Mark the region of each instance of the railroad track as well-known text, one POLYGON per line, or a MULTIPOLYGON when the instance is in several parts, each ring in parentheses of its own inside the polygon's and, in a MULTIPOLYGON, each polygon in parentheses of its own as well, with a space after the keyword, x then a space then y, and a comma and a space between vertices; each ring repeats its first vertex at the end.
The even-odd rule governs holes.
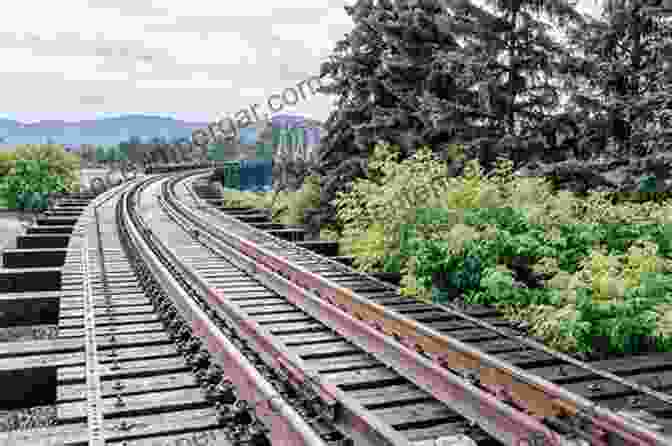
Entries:
MULTIPOLYGON (((191 261, 205 267, 206 249, 157 207, 153 192, 168 179, 158 178, 132 183, 68 214, 71 235, 59 278, 58 337, 50 340, 7 343, 0 347, 3 369, 13 379, 12 386, 27 395, 32 384, 47 377, 55 398, 40 402, 56 409, 53 421, 37 428, 26 426, 0 433, 0 444, 104 445, 115 444, 129 446, 169 444, 304 445, 324 446, 369 445, 421 446, 430 445, 473 446, 475 441, 459 432, 470 431, 476 439, 490 439, 464 419, 398 375, 389 373, 365 352, 353 346, 345 348, 351 358, 334 365, 334 350, 323 352, 325 329, 319 347, 305 337, 315 335, 318 321, 297 320, 280 326, 267 341, 276 349, 281 336, 294 351, 281 356, 269 356, 241 321, 232 321, 206 300, 223 292, 255 306, 280 297, 235 266, 214 255, 217 292, 190 265, 191 261), (294 369, 287 363, 273 368, 276 359, 296 359, 301 347, 310 353, 302 359, 314 369, 294 369), (329 385, 327 402, 322 396, 320 370, 329 373, 344 386, 329 385), (400 399, 379 391, 380 385, 394 384, 403 394, 400 399)), ((272 325, 277 307, 266 314, 267 322, 272 325)))
POLYGON ((227 389, 206 389, 182 343, 177 342, 152 302, 163 295, 153 280, 138 273, 122 246, 123 232, 118 234, 117 210, 120 199, 136 182, 116 188, 94 199, 64 199, 49 214, 42 217, 19 241, 30 248, 30 260, 53 259, 53 252, 42 246, 57 244, 64 248, 60 268, 15 267, 21 249, 5 251, 2 279, 13 280, 13 288, 6 287, 0 294, 1 310, 14 309, 3 321, 5 326, 28 322, 34 324, 57 324, 58 336, 48 339, 0 343, 1 402, 5 409, 14 412, 12 422, 0 429, 0 446, 38 446, 112 445, 135 446, 230 444, 215 401, 227 389), (48 419, 25 421, 32 412, 46 413, 48 419), (150 288, 149 298, 142 286, 150 288), (39 307, 40 311, 29 312, 32 307, 39 307))
MULTIPOLYGON (((395 288, 256 229, 250 225, 224 215, 213 206, 198 198, 189 184, 179 201, 183 202, 181 213, 193 215, 189 222, 205 232, 211 231, 217 236, 206 238, 211 245, 219 245, 217 238, 226 242, 227 247, 217 246, 231 255, 245 253, 250 261, 240 263, 271 284, 275 271, 304 290, 312 289, 344 310, 374 325, 388 335, 395 335, 408 346, 429 357, 434 353, 452 354, 449 363, 443 365, 475 383, 482 389, 524 414, 540 419, 555 432, 574 435, 592 444, 665 444, 669 442, 670 395, 660 391, 669 388, 670 354, 642 355, 636 361, 621 359, 588 364, 546 349, 541 345, 522 338, 513 331, 495 325, 503 325, 492 310, 480 308, 468 314, 447 307, 410 302, 400 298, 395 288), (493 324, 484 323, 483 317, 490 318, 493 324), (485 355, 473 350, 473 346, 484 351, 485 355), (422 324, 417 324, 407 318, 413 318, 422 324)), ((478 412, 462 408, 461 413, 472 420, 478 420, 478 412)), ((497 436, 498 427, 482 426, 497 436)), ((499 439, 509 443, 512 439, 500 435, 499 439)), ((424 378, 415 378, 416 384, 424 378)))
MULTIPOLYGON (((185 297, 176 302, 182 327, 190 326, 200 333, 210 357, 224 368, 230 367, 225 373, 242 394, 247 395, 247 407, 256 407, 255 413, 272 444, 295 445, 324 444, 389 445, 423 445, 427 444, 474 445, 474 439, 492 440, 489 436, 472 427, 469 422, 400 375, 390 370, 366 351, 346 340, 315 318, 302 311, 234 263, 225 255, 199 242, 182 217, 161 198, 164 212, 160 218, 182 225, 182 231, 161 223, 154 213, 146 225, 152 238, 165 257, 163 263, 173 265, 183 284, 192 289, 191 298, 185 297), (217 339, 247 340, 248 347, 242 350, 256 372, 240 370, 220 356, 217 339), (278 411, 286 413, 284 421, 266 410, 264 401, 276 401, 278 411), (223 305, 222 296, 226 296, 227 305, 223 305)), ((170 181, 165 179, 162 184, 156 183, 154 190, 163 191, 170 181)), ((146 202, 155 191, 147 191, 141 199, 146 202)))
MULTIPOLYGON (((497 322, 489 309, 465 316, 450 309, 403 301, 390 286, 258 230, 217 210, 196 194, 194 187, 208 170, 195 173, 139 179, 76 207, 82 216, 68 222, 72 233, 61 271, 58 292, 47 292, 35 284, 30 292, 11 290, 0 298, 0 304, 23 300, 58 305, 58 338, 0 344, 0 377, 19 394, 34 396, 29 387, 46 380, 40 391, 55 394, 39 403, 55 407, 55 421, 38 429, 0 431, 0 444, 105 445, 326 445, 463 446, 484 445, 670 445, 665 409, 668 396, 647 388, 634 388, 630 381, 615 382, 582 364, 567 363, 557 372, 562 357, 535 348, 521 349, 512 332, 502 335, 480 325, 479 317, 497 322), (603 403, 617 393, 638 394, 658 426, 614 412, 619 409, 603 403), (591 401, 580 391, 587 384, 598 390, 609 398, 591 401)), ((643 375, 642 367, 624 362, 621 369, 643 375)), ((645 373, 663 370, 664 363, 658 360, 645 373)), ((33 229, 48 232, 43 224, 33 229)))

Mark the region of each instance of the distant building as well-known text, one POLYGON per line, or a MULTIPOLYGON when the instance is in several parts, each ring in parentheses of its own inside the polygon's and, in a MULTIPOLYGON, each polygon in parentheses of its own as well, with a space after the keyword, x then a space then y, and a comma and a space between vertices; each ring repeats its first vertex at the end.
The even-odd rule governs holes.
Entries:
POLYGON ((257 157, 273 156, 277 159, 308 159, 315 156, 321 138, 324 132, 322 123, 301 116, 289 115, 276 115, 269 121, 260 121, 240 130, 238 140, 241 147, 241 159, 249 159, 250 156, 257 157))

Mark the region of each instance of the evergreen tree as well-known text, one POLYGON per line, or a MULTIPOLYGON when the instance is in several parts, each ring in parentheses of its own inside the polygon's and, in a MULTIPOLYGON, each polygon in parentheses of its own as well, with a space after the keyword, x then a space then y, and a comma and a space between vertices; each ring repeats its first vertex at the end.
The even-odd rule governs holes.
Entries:
POLYGON ((669 131, 672 114, 671 62, 672 24, 669 20, 657 15, 655 10, 647 8, 647 1, 607 0, 601 19, 588 22, 571 34, 573 47, 580 56, 568 61, 567 67, 580 83, 576 87, 572 101, 580 127, 579 145, 582 153, 591 151, 604 152, 608 155, 626 157, 650 155, 668 148, 672 142, 672 135, 669 131))
POLYGON ((128 160, 129 158, 130 145, 128 141, 123 141, 118 144, 118 146, 121 159, 128 160))
POLYGON ((107 152, 104 146, 100 145, 99 144, 96 148, 96 161, 100 163, 105 163, 107 160, 107 152))
POLYGON ((446 142, 462 144, 470 157, 478 157, 487 170, 499 155, 510 158, 517 167, 531 159, 556 156, 558 148, 552 133, 568 120, 559 110, 562 82, 558 77, 561 61, 569 55, 569 50, 550 33, 554 26, 560 29, 583 23, 585 19, 565 0, 540 1, 536 0, 488 0, 485 8, 465 7, 448 22, 460 44, 447 50, 441 49, 434 58, 438 79, 447 77, 449 81, 432 82, 436 87, 429 90, 433 93, 423 105, 425 115, 435 117, 438 123, 429 133, 427 143, 434 145, 446 142))
POLYGON ((569 23, 583 23, 583 17, 565 0, 538 1, 530 0, 489 1, 484 8, 465 0, 451 2, 432 0, 417 1, 360 0, 352 7, 345 7, 355 24, 354 30, 338 43, 329 61, 322 66, 321 75, 332 81, 322 92, 337 95, 337 110, 331 114, 326 124, 327 135, 322 142, 319 173, 323 176, 321 208, 312 225, 317 226, 333 219, 334 210, 329 204, 339 190, 356 177, 364 173, 369 152, 375 142, 382 139, 400 147, 402 159, 410 155, 421 145, 428 144, 446 159, 455 143, 464 145, 467 156, 480 158, 485 167, 498 156, 505 155, 520 164, 534 153, 541 154, 554 148, 551 139, 546 137, 563 117, 557 113, 561 85, 555 77, 566 49, 549 35, 549 20, 566 27, 569 23))
POLYGON ((117 152, 119 147, 115 146, 107 146, 106 151, 106 160, 112 163, 119 161, 119 157, 117 152))

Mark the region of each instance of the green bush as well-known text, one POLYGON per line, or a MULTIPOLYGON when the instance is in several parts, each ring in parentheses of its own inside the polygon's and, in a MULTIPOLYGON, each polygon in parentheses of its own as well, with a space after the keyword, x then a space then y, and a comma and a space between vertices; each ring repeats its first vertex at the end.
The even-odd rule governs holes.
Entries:
POLYGON ((305 224, 305 213, 307 209, 319 206, 320 194, 320 184, 319 177, 313 175, 306 177, 300 189, 294 193, 287 193, 283 195, 284 200, 276 203, 274 215, 279 222, 286 224, 305 224))
POLYGON ((13 151, 8 151, 6 152, 0 152, 0 178, 7 176, 10 172, 15 166, 16 157, 16 153, 13 151))
MULTIPOLYGON (((592 351, 592 339, 607 338, 609 351, 636 351, 642 337, 654 337, 660 348, 672 348, 672 289, 669 285, 672 262, 665 258, 672 254, 672 203, 661 198, 643 203, 623 202, 614 205, 607 194, 591 193, 582 198, 566 191, 553 192, 547 180, 536 178, 519 178, 512 175, 510 162, 499 159, 496 170, 488 177, 482 176, 477 161, 468 162, 463 178, 447 178, 441 164, 421 148, 413 158, 398 163, 395 148, 383 144, 376 147, 370 160, 368 177, 354 182, 350 191, 340 194, 335 202, 344 243, 360 268, 403 272, 402 292, 425 300, 431 291, 435 298, 444 299, 446 289, 459 291, 466 302, 498 305, 510 318, 530 321, 533 333, 547 339, 552 346, 566 350, 592 351), (519 265, 515 273, 506 267, 513 258, 528 260, 526 277, 532 287, 521 286, 519 265)), ((651 192, 654 183, 649 179, 643 182, 643 192, 651 192)))
MULTIPOLYGON (((286 224, 303 224, 305 219, 305 210, 319 205, 320 191, 320 187, 319 178, 315 176, 308 176, 299 190, 295 192, 280 191, 268 192, 262 192, 240 191, 228 188, 224 192, 224 204, 229 207, 246 207, 263 208, 271 210, 274 222, 286 224)), ((332 231, 329 236, 335 237, 332 231)))
MULTIPOLYGON (((585 199, 563 191, 552 193, 543 179, 513 177, 510 162, 500 160, 493 174, 488 177, 482 175, 477 162, 469 162, 464 177, 448 179, 444 165, 423 148, 409 159, 398 163, 396 149, 388 145, 376 146, 370 159, 368 177, 354 182, 350 191, 339 195, 335 203, 342 232, 329 237, 340 237, 342 246, 354 257, 358 269, 402 272, 402 293, 425 299, 446 299, 445 290, 459 291, 466 302, 496 305, 510 318, 529 321, 532 333, 546 339, 551 346, 570 351, 592 352, 597 338, 607 339, 607 348, 613 352, 637 351, 642 338, 653 337, 661 350, 672 348, 672 261, 666 258, 672 251, 672 203, 661 200, 643 203, 623 202, 614 206, 605 194, 590 193, 585 199), (531 281, 542 286, 521 287, 520 271, 509 269, 513 258, 528 259, 528 269, 544 275, 531 281)), ((237 194, 239 202, 273 209, 275 216, 285 223, 301 223, 306 208, 313 206, 319 196, 319 185, 316 178, 310 178, 298 193, 237 194)))
POLYGON ((79 155, 66 152, 62 145, 52 144, 46 144, 34 145, 30 144, 26 145, 18 146, 15 151, 17 160, 39 160, 46 161, 48 174, 51 176, 56 176, 61 177, 66 192, 74 192, 79 190, 81 163, 79 155))
POLYGON ((48 161, 44 160, 26 160, 22 159, 16 161, 16 165, 11 175, 4 177, 0 180, 0 195, 10 209, 22 209, 26 210, 31 209, 37 210, 46 208, 48 195, 54 192, 62 192, 66 190, 62 176, 50 175, 48 161))
POLYGON ((402 269, 411 253, 404 251, 408 246, 402 244, 402 239, 415 229, 418 208, 432 208, 434 203, 438 203, 448 184, 446 164, 434 158, 429 149, 425 147, 419 149, 413 157, 398 163, 399 148, 385 144, 375 146, 369 162, 369 169, 367 178, 355 180, 349 192, 338 194, 335 204, 339 221, 343 229, 341 236, 344 251, 354 256, 356 265, 361 269, 371 268, 375 265, 392 271, 402 269), (380 237, 382 232, 383 242, 371 242, 372 238, 380 237))
POLYGON ((98 146, 96 147, 95 152, 95 157, 97 162, 100 163, 104 163, 108 160, 107 155, 108 157, 108 152, 104 146, 98 146))

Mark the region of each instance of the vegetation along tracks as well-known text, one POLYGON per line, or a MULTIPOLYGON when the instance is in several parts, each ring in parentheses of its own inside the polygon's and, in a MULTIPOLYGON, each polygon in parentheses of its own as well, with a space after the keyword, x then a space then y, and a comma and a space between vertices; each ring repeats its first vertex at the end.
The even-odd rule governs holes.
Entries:
MULTIPOLYGON (((394 336, 409 348, 432 360, 423 371, 436 372, 430 368, 441 364, 440 369, 468 379, 474 388, 461 388, 462 392, 481 392, 476 399, 495 396, 517 414, 540 420, 555 432, 578 436, 593 444, 613 444, 618 439, 626 444, 664 444, 667 440, 664 428, 668 426, 669 397, 641 384, 646 379, 656 383, 656 388, 664 388, 668 374, 665 355, 640 356, 637 363, 615 360, 592 367, 529 342, 521 343, 513 334, 501 329, 495 332, 473 317, 488 317, 488 310, 479 310, 470 316, 444 307, 414 303, 401 299, 392 288, 369 277, 255 229, 239 220, 226 216, 193 194, 193 178, 183 185, 173 187, 188 190, 176 204, 186 216, 192 214, 191 224, 197 226, 200 239, 231 254, 244 252, 247 260, 240 260, 240 265, 284 290, 311 290, 303 305, 310 299, 329 301, 351 315, 369 324, 369 336, 374 332, 394 336), (656 415, 654 423, 643 421, 650 414, 656 415), (632 414, 638 409, 646 409, 648 415, 640 410, 634 418, 632 414), (186 195, 190 195, 191 206, 186 205, 186 195), (614 375, 630 375, 627 380, 614 375), (613 374, 599 371, 609 369, 613 374), (278 272, 285 277, 278 279, 278 272)), ((486 426, 481 406, 470 412, 466 398, 445 392, 427 375, 415 369, 407 377, 496 436, 502 426, 486 426)), ((378 358, 404 375, 403 365, 379 353, 378 358)), ((367 337, 368 351, 376 350, 367 337)), ((349 338, 357 340, 354 328, 349 338)), ((361 328, 367 324, 352 323, 361 328)))
MULTIPOLYGON (((179 439, 196 434, 194 444, 315 445, 488 445, 497 442, 509 445, 660 445, 669 443, 665 406, 668 396, 647 388, 635 389, 630 380, 610 381, 608 374, 571 360, 557 371, 563 359, 549 351, 522 348, 484 308, 469 316, 435 306, 402 301, 389 286, 273 237, 222 213, 197 196, 199 176, 208 169, 175 176, 159 176, 132 182, 77 208, 87 215, 76 224, 75 209, 52 210, 52 224, 70 223, 73 236, 63 269, 58 338, 41 344, 2 345, 3 370, 14 370, 19 363, 57 369, 57 424, 42 431, 0 432, 0 444, 46 444, 117 444, 127 446, 180 444, 179 439), (642 417, 630 419, 606 401, 638 393, 642 407, 656 416, 655 421, 642 425, 642 417), (475 324, 485 314, 507 337, 475 324), (44 357, 34 358, 33 351, 50 350, 44 357)), ((667 378, 661 357, 647 363, 620 363, 639 377, 657 372, 662 388, 667 378)), ((4 259, 18 259, 16 251, 4 259)), ((29 382, 7 374, 8 379, 29 382)))

